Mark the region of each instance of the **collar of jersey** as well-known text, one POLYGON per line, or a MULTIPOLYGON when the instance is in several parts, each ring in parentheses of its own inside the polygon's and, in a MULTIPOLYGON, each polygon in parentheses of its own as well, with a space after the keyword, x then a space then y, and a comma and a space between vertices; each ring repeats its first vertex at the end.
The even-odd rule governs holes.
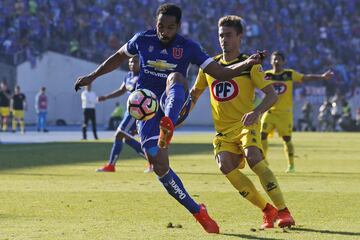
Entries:
POLYGON ((270 72, 270 73, 274 75, 279 75, 283 74, 286 70, 284 67, 283 70, 277 73, 274 72, 276 71, 272 69, 268 71, 270 72))
POLYGON ((217 56, 219 60, 218 59, 219 63, 220 63, 227 66, 227 65, 231 65, 240 61, 243 56, 243 55, 241 52, 240 55, 236 58, 230 61, 228 61, 228 62, 223 59, 223 54, 221 54, 217 56))

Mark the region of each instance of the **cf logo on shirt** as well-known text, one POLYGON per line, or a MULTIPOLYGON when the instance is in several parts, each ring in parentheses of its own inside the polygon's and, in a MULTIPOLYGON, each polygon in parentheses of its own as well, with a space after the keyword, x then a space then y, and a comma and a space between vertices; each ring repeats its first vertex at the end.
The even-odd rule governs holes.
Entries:
POLYGON ((212 94, 215 100, 216 100, 220 102, 228 101, 234 98, 238 95, 238 91, 239 91, 238 87, 235 81, 234 80, 224 81, 215 80, 212 84, 211 89, 212 94))
POLYGON ((286 84, 282 83, 280 83, 276 82, 278 83, 273 83, 273 85, 274 89, 278 96, 279 95, 280 95, 286 92, 287 88, 286 84))

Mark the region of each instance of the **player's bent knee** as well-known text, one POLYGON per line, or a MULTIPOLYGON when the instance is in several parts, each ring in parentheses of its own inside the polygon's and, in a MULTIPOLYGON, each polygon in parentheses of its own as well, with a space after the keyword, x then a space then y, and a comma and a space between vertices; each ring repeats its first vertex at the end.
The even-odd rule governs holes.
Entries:
POLYGON ((251 146, 245 149, 245 156, 250 167, 252 167, 254 166, 261 161, 262 161, 263 157, 263 156, 259 148, 252 146, 251 146))
POLYGON ((179 72, 173 72, 169 74, 167 78, 168 81, 181 81, 185 80, 185 77, 179 72))
POLYGON ((187 83, 186 79, 181 73, 177 72, 174 72, 169 74, 167 80, 167 84, 170 85, 176 83, 186 84, 187 83))
POLYGON ((219 155, 218 154, 215 158, 217 162, 219 168, 221 172, 225 175, 229 173, 235 169, 236 169, 239 164, 238 165, 234 165, 233 161, 231 161, 231 159, 226 158, 222 157, 219 155))

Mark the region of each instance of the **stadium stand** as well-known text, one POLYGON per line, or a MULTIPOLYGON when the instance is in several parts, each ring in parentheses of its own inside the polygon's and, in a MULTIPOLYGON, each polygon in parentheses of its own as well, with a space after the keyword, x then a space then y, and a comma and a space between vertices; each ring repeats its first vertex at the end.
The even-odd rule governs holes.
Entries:
MULTIPOLYGON (((202 43, 203 47, 212 55, 219 52, 217 41, 217 19, 226 14, 234 14, 242 16, 245 20, 247 37, 243 48, 247 52, 253 52, 258 49, 266 49, 270 51, 279 50, 285 53, 288 67, 296 69, 301 72, 322 72, 329 68, 334 69, 336 76, 332 81, 325 83, 314 83, 314 85, 325 85, 327 96, 333 96, 338 90, 351 96, 351 90, 360 85, 360 14, 360 1, 335 0, 319 1, 306 0, 302 1, 276 0, 241 0, 235 1, 231 0, 215 1, 202 0, 196 1, 174 0, 183 10, 182 34, 202 43)), ((37 60, 45 51, 49 50, 99 63, 121 46, 136 32, 153 26, 154 22, 153 18, 157 6, 165 1, 135 0, 131 1, 117 0, 1 0, 0 5, 0 62, 12 65, 17 65, 25 61, 30 61, 34 67, 37 60)), ((269 63, 265 62, 265 68, 270 68, 269 63)))

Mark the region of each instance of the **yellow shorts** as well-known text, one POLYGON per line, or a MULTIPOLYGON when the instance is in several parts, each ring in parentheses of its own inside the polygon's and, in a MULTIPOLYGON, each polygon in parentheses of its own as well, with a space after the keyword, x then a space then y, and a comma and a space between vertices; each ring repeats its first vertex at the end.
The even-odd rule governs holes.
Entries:
POLYGON ((4 117, 8 117, 10 114, 10 108, 8 107, 0 107, 0 116, 4 117))
POLYGON ((24 119, 24 111, 22 110, 13 110, 13 117, 17 119, 24 119))
POLYGON ((244 126, 225 134, 218 133, 215 137, 213 141, 214 151, 215 157, 218 153, 226 151, 244 156, 244 149, 250 146, 254 146, 258 148, 262 151, 262 148, 260 136, 260 124, 255 124, 247 127, 244 126))
POLYGON ((293 124, 293 114, 290 112, 280 112, 282 113, 269 111, 262 116, 261 123, 261 132, 268 133, 268 134, 275 130, 276 129, 281 137, 284 136, 291 136, 292 132, 293 124))

